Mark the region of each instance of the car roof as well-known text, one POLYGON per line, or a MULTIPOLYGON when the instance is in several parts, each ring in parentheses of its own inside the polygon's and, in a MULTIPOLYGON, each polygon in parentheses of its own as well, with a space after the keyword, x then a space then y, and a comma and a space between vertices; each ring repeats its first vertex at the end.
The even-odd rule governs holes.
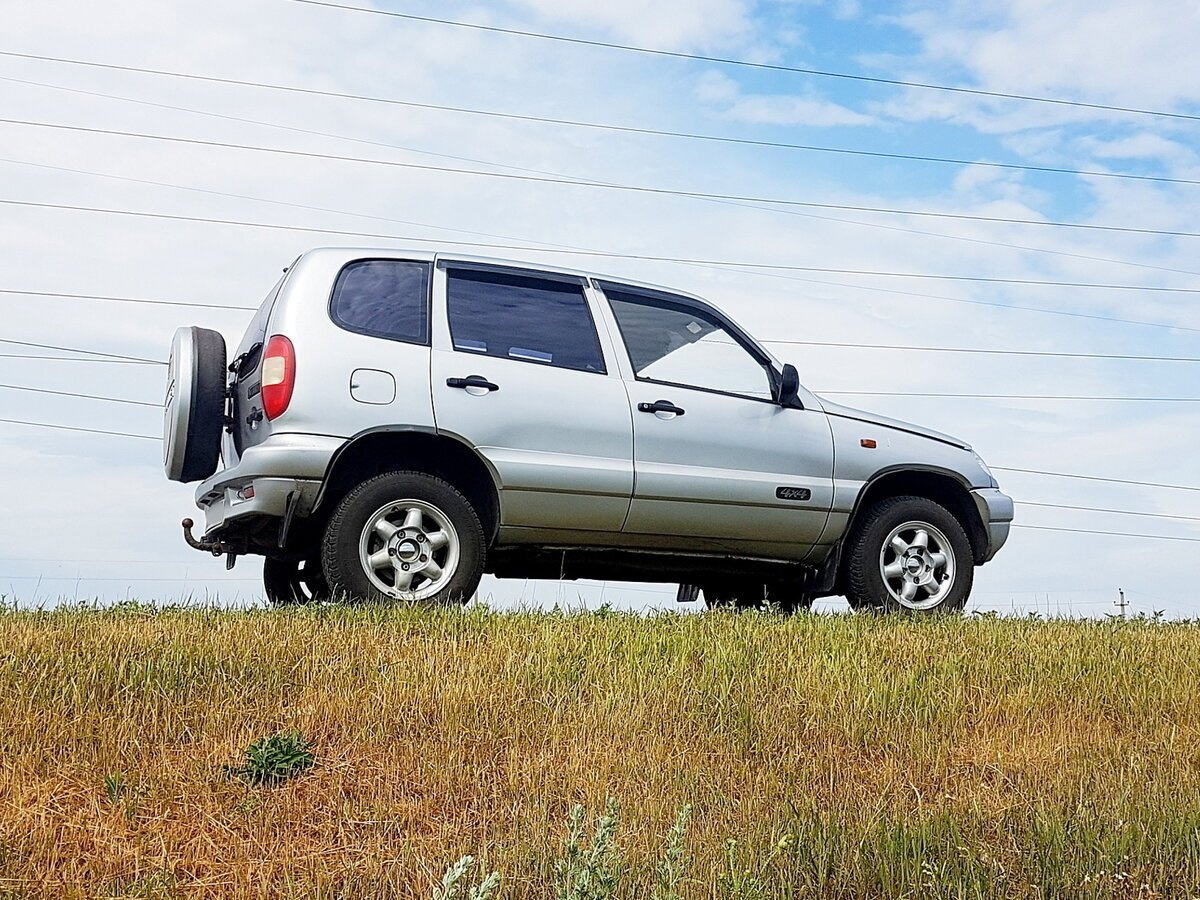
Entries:
POLYGON ((320 253, 340 254, 348 261, 359 257, 392 258, 441 263, 461 263, 521 269, 616 283, 673 295, 707 304, 703 298, 677 288, 604 273, 589 269, 579 269, 555 265, 527 259, 518 259, 425 249, 365 247, 320 247, 308 251, 305 255, 320 253))

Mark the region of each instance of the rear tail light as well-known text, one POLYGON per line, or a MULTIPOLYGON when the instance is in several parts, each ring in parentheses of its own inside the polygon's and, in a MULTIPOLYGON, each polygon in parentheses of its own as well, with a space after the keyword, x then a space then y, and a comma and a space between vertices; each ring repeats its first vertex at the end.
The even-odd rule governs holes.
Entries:
POLYGON ((286 336, 276 335, 269 339, 264 352, 262 366, 262 396, 263 410, 267 418, 273 420, 281 415, 287 410, 293 393, 295 381, 295 352, 291 342, 286 336))

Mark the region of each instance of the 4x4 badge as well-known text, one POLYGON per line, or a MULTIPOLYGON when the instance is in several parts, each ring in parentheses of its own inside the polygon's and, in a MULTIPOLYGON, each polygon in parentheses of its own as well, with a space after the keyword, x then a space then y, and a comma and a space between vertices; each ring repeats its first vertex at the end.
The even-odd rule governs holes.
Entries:
POLYGON ((810 489, 797 487, 779 486, 776 491, 776 497, 779 499, 793 501, 805 501, 810 500, 812 495, 810 489))

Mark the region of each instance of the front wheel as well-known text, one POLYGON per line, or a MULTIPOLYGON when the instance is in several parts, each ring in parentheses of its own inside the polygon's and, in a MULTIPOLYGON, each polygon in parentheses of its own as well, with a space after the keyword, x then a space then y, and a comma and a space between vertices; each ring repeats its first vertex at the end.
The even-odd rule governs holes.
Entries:
POLYGON ((452 605, 466 603, 477 589, 484 566, 485 546, 482 525, 468 500, 451 484, 423 472, 404 471, 381 474, 357 486, 340 502, 329 520, 322 543, 323 566, 335 599, 382 602, 399 601, 452 605))
POLYGON ((847 547, 847 594, 854 609, 909 613, 959 612, 964 608, 972 586, 974 561, 969 541, 961 523, 946 508, 926 498, 907 496, 884 499, 870 507, 854 530, 847 547))

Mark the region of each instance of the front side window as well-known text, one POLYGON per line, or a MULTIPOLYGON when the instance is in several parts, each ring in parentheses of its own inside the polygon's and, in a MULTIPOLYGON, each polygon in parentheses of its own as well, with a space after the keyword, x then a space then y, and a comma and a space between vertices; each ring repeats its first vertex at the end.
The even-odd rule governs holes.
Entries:
POLYGON ((606 373, 603 356, 582 284, 508 272, 450 269, 447 274, 447 311, 453 346, 456 351, 531 362, 587 372, 606 373))
POLYGON ((606 286, 605 290, 638 379, 774 401, 773 386, 765 363, 754 355, 727 330, 718 318, 687 304, 606 286))
POLYGON ((333 320, 343 328, 363 334, 411 343, 428 344, 429 264, 397 260, 362 260, 348 265, 341 271, 334 289, 330 309, 333 320))

